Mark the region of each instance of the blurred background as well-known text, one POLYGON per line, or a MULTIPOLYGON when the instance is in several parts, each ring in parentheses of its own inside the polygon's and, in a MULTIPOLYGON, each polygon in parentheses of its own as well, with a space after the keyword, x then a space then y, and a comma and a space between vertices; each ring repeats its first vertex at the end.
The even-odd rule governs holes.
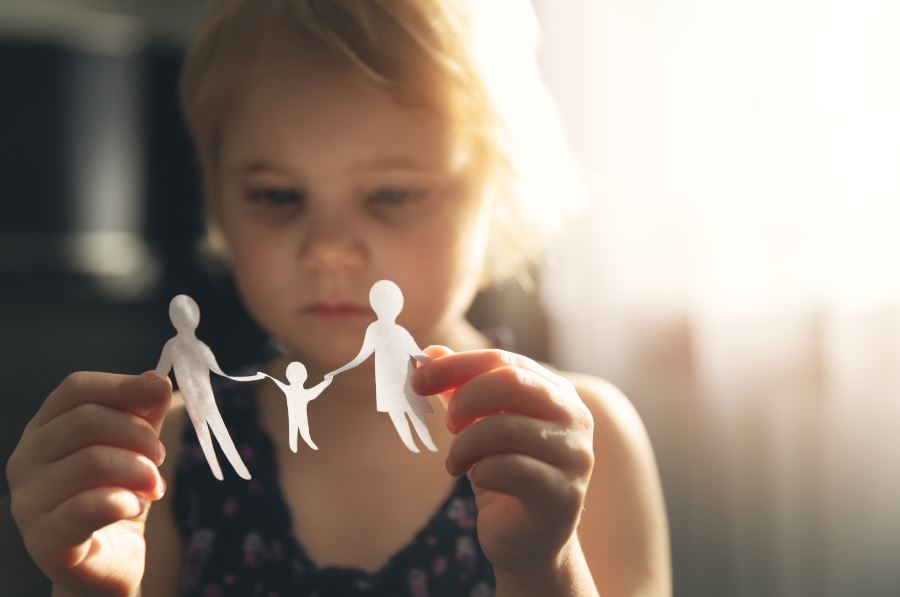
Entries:
MULTIPOLYGON (((472 310, 476 324, 513 328, 523 351, 566 368, 604 375, 628 393, 646 423, 657 454, 669 511, 676 596, 897 596, 900 586, 900 294, 900 6, 890 0, 680 0, 534 0, 544 31, 542 65, 592 189, 590 202, 540 271, 537 298, 507 288, 482 296, 472 310)), ((264 339, 242 310, 226 271, 203 255, 199 175, 176 99, 175 84, 184 44, 205 5, 202 0, 0 0, 0 179, 4 193, 0 234, 0 372, 6 384, 0 408, 0 454, 5 462, 37 407, 68 372, 81 369, 139 372, 154 366, 169 330, 167 299, 179 292, 192 293, 204 309, 200 332, 226 368, 252 360, 264 339)), ((4 556, 4 566, 24 577, 27 564, 4 556)), ((16 537, 4 522, 4 542, 16 537)))

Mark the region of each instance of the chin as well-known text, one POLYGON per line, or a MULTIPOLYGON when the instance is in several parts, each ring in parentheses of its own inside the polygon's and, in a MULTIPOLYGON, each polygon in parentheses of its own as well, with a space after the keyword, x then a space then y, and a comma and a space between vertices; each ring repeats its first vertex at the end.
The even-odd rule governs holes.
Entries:
POLYGON ((309 368, 319 368, 327 370, 335 369, 350 361, 357 355, 362 345, 365 330, 359 334, 334 334, 327 336, 320 333, 309 334, 295 342, 288 340, 283 340, 284 344, 289 348, 294 358, 302 362, 309 368))

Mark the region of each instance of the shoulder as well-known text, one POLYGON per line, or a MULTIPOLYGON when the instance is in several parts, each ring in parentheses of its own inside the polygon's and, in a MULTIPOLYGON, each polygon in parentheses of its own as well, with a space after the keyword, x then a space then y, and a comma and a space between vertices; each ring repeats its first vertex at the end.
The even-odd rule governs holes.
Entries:
POLYGON ((667 518, 660 479, 650 439, 637 411, 625 395, 614 385, 597 377, 577 373, 559 372, 572 383, 594 420, 594 467, 578 532, 579 539, 601 594, 620 595, 671 595, 671 569, 667 518))
POLYGON ((645 427, 638 413, 628 398, 612 383, 597 377, 580 373, 558 372, 572 383, 582 401, 593 416, 595 427, 595 441, 600 440, 606 443, 620 443, 638 451, 650 450, 648 455, 652 458, 652 451, 645 427))

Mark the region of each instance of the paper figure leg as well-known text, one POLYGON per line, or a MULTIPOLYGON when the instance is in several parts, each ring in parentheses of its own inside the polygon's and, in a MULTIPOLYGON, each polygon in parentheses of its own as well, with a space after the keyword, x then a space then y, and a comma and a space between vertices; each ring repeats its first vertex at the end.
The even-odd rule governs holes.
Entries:
POLYGON ((289 445, 293 453, 297 453, 297 432, 298 428, 297 417, 295 411, 295 403, 289 399, 287 405, 288 411, 289 445))
POLYGON ((193 422, 195 432, 196 432, 201 449, 216 479, 223 480, 223 475, 215 453, 209 427, 205 421, 193 422))
POLYGON ((432 439, 427 426, 418 412, 413 411, 409 413, 409 417, 414 427, 421 442, 425 445, 427 449, 433 452, 438 452, 437 448, 432 439))
POLYGON ((297 400, 288 399, 289 435, 289 444, 292 452, 297 453, 297 435, 298 431, 303 439, 311 449, 318 450, 317 446, 311 439, 307 410, 309 401, 297 400))
POLYGON ((232 440, 218 410, 216 410, 208 420, 208 424, 217 440, 223 452, 230 463, 240 477, 247 480, 251 479, 250 473, 240 457, 239 453, 232 440))
MULTIPOLYGON (((301 436, 308 446, 314 450, 318 450, 318 448, 311 438, 309 429, 308 425, 298 427, 301 436)), ((295 448, 294 450, 296 453, 296 435, 293 439, 295 448)))
MULTIPOLYGON (((307 410, 308 402, 302 404, 301 416, 299 425, 298 425, 301 436, 308 446, 315 450, 318 450, 318 448, 311 438, 310 429, 307 410)), ((296 435, 292 438, 296 446, 296 435)))
POLYGON ((415 453, 419 453, 419 448, 415 445, 409 425, 405 413, 402 411, 396 411, 393 410, 387 411, 394 426, 405 446, 411 451, 415 453))

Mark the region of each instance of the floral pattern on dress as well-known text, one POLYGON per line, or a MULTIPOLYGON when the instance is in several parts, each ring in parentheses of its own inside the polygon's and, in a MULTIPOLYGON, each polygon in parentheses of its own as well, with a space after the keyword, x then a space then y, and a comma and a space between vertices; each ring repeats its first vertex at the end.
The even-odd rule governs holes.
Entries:
POLYGON ((236 445, 254 477, 247 482, 228 469, 222 482, 214 479, 191 426, 186 426, 178 459, 173 495, 173 513, 185 545, 181 584, 182 594, 199 597, 266 597, 296 595, 311 597, 352 597, 359 595, 394 597, 493 597, 495 584, 493 570, 479 546, 476 532, 477 508, 467 477, 460 477, 450 494, 412 541, 392 556, 382 569, 370 574, 355 568, 317 567, 292 531, 291 517, 278 484, 278 472, 271 441, 259 425, 251 385, 217 379, 214 387, 218 406, 236 445))

